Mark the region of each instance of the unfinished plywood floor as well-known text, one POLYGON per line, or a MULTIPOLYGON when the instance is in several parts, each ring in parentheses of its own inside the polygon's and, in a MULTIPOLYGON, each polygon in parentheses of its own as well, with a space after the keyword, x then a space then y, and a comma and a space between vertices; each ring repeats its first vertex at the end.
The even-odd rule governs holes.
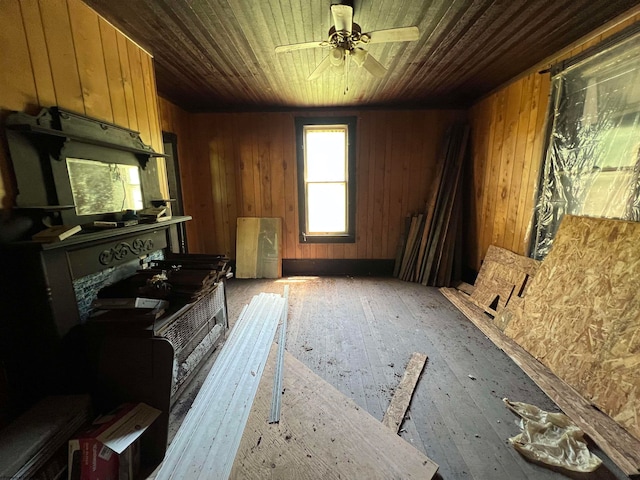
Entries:
MULTIPOLYGON (((436 289, 392 279, 360 277, 295 277, 280 280, 231 280, 228 285, 228 308, 232 324, 253 295, 263 292, 283 293, 285 283, 290 285, 287 350, 317 374, 353 400, 377 419, 381 420, 412 353, 421 351, 429 357, 400 434, 407 441, 440 465, 439 475, 444 479, 544 479, 565 478, 564 474, 525 462, 506 441, 518 432, 514 416, 503 405, 502 398, 531 403, 548 410, 558 409, 515 364, 447 301, 436 289)), ((206 365, 192 387, 173 408, 170 432, 175 432, 207 371, 206 365)), ((627 478, 600 452, 592 448, 606 464, 593 474, 576 477, 587 479, 627 478)))

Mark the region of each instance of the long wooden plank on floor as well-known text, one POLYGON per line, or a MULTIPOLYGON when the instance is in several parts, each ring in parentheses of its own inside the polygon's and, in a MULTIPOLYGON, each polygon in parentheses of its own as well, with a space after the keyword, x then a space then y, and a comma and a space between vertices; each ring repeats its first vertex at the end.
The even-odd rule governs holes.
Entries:
POLYGON ((354 402, 316 375, 303 364, 286 351, 285 356, 284 394, 282 400, 281 420, 279 424, 269 424, 265 421, 270 405, 276 350, 274 346, 267 363, 233 467, 230 479, 258 479, 303 480, 351 478, 383 479, 397 478, 408 479, 431 479, 438 469, 436 464, 359 407, 354 402))
MULTIPOLYGON (((169 448, 156 479, 197 479, 228 478, 264 367, 284 305, 284 299, 278 295, 262 293, 253 298, 249 306, 243 310, 220 354, 169 448)), ((266 422, 267 412, 261 419, 266 422)))
POLYGON ((450 301, 496 345, 506 353, 559 407, 568 416, 611 458, 627 476, 640 475, 640 442, 608 416, 595 408, 577 392, 553 374, 550 370, 535 359, 514 341, 505 335, 488 320, 480 308, 472 304, 466 299, 464 294, 452 288, 441 288, 440 292, 450 301))
POLYGON ((421 373, 427 360, 427 356, 421 353, 415 352, 411 357, 405 371, 400 383, 394 394, 383 418, 382 423, 397 433, 402 423, 421 373))

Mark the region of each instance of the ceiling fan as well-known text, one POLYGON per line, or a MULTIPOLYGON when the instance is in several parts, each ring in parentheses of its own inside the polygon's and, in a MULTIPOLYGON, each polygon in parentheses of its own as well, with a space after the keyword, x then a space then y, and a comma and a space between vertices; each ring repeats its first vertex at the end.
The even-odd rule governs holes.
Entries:
POLYGON ((375 77, 383 77, 388 70, 362 47, 371 44, 404 41, 416 41, 419 37, 419 29, 415 26, 396 28, 363 33, 360 26, 353 22, 353 6, 334 3, 331 8, 334 25, 330 28, 327 40, 279 46, 275 48, 275 53, 280 53, 319 47, 330 47, 329 53, 309 76, 307 80, 314 80, 330 67, 340 69, 348 77, 350 58, 359 67, 363 68, 375 77))

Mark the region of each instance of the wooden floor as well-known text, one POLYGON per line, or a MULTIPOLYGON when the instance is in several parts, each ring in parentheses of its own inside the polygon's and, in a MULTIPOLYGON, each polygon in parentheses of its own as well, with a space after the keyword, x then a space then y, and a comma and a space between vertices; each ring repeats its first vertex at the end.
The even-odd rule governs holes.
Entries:
MULTIPOLYGON (((317 374, 353 400, 377 419, 381 420, 412 353, 419 352, 428 355, 428 361, 416 390, 400 435, 440 466, 439 475, 444 479, 559 479, 569 476, 525 461, 508 443, 507 439, 517 434, 516 417, 503 406, 502 398, 531 403, 548 410, 558 409, 523 372, 435 289, 393 279, 361 277, 293 277, 279 280, 230 280, 227 292, 230 319, 232 324, 253 295, 262 292, 282 293, 286 284, 290 286, 286 350, 317 374)), ((175 405, 171 415, 170 436, 176 431, 208 369, 206 364, 198 378, 175 405)), ((572 476, 581 479, 602 479, 627 478, 594 446, 593 450, 605 463, 596 473, 572 476)))

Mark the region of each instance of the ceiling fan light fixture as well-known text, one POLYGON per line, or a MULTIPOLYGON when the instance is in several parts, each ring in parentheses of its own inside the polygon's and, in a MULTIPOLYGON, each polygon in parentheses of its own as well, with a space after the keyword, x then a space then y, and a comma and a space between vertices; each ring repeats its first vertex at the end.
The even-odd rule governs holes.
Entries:
POLYGON ((329 54, 330 61, 333 66, 338 66, 342 65, 343 62, 345 57, 345 49, 340 47, 331 50, 329 54))
POLYGON ((358 67, 362 67, 367 59, 368 53, 367 51, 361 48, 355 48, 351 53, 351 55, 354 61, 357 65, 358 67))

